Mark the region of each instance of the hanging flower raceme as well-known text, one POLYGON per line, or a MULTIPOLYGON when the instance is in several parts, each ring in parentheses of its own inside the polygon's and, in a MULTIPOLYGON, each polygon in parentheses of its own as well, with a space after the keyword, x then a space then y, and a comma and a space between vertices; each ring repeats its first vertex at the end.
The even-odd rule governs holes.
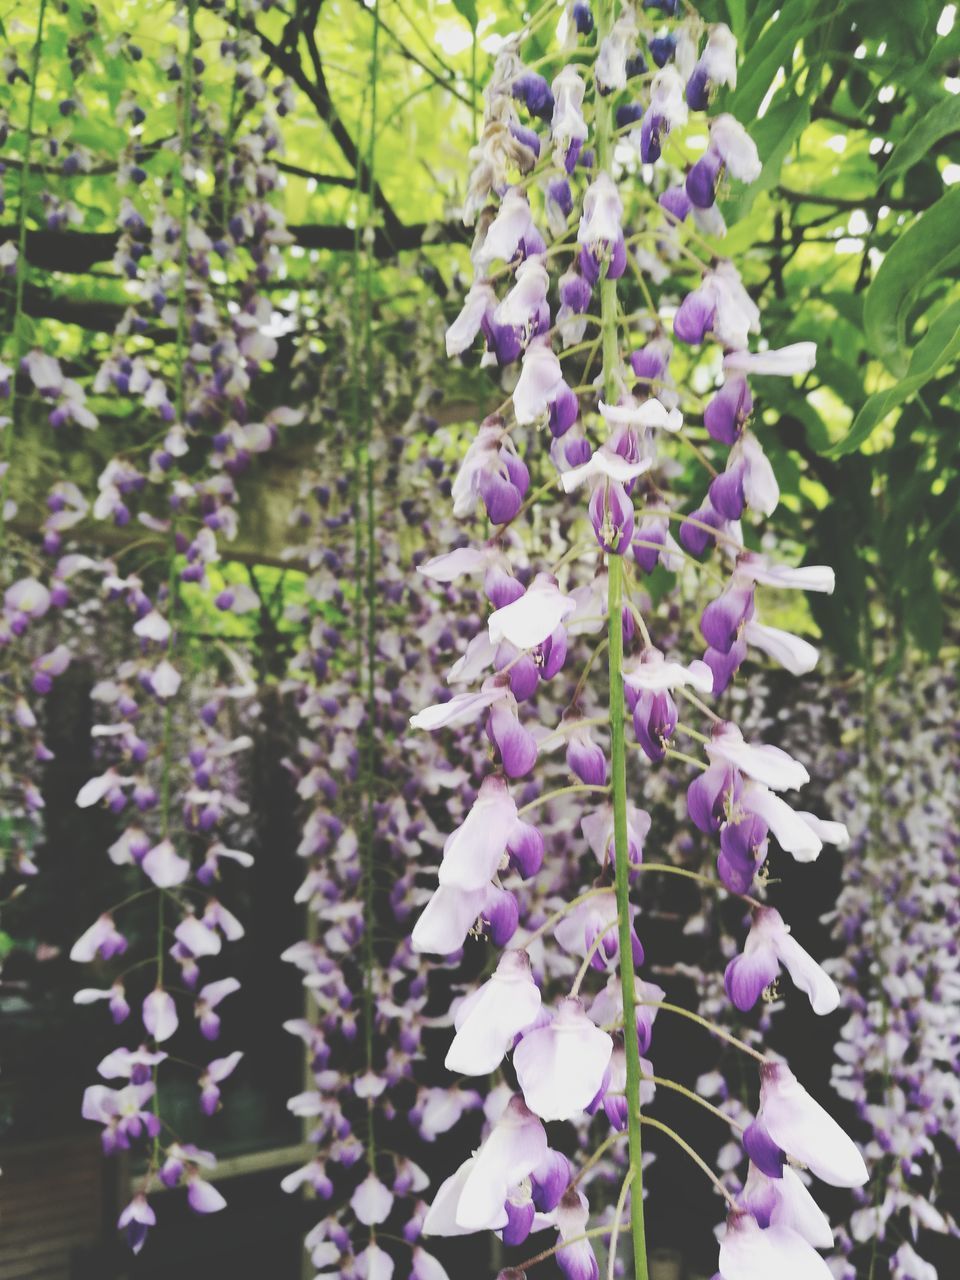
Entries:
MULTIPOLYGON (((240 526, 234 479, 301 417, 298 411, 279 405, 258 422, 248 397, 257 374, 271 366, 278 352, 269 286, 280 270, 280 252, 290 238, 272 201, 280 136, 267 87, 253 71, 260 43, 243 32, 220 52, 247 106, 226 128, 214 98, 206 94, 194 3, 184 6, 182 47, 159 50, 156 63, 175 87, 176 133, 160 150, 173 148, 180 157, 170 184, 148 183, 141 128, 148 112, 125 94, 116 117, 130 139, 118 161, 118 242, 114 263, 131 303, 93 381, 93 392, 125 404, 131 421, 147 421, 151 439, 105 462, 95 502, 63 481, 49 495, 44 549, 56 555, 86 515, 130 532, 130 547, 150 542, 141 573, 123 547, 125 578, 111 562, 100 566, 105 610, 125 628, 122 653, 92 689, 98 773, 79 790, 79 806, 104 806, 120 826, 108 851, 111 862, 139 887, 82 934, 70 955, 83 964, 98 957, 120 970, 107 989, 86 988, 76 994, 79 1004, 104 1000, 117 1024, 140 1022, 153 1060, 145 1079, 143 1054, 135 1063, 129 1089, 154 1090, 142 1133, 121 1125, 124 1138, 145 1143, 142 1179, 119 1224, 137 1251, 158 1215, 148 1198, 158 1188, 185 1185, 188 1205, 199 1214, 217 1212, 226 1202, 209 1180, 216 1159, 188 1142, 169 1142, 156 1080, 185 1067, 179 1039, 194 1018, 205 1041, 216 1042, 229 1023, 223 1002, 240 988, 233 976, 206 981, 208 963, 244 935, 243 926, 219 895, 229 896, 234 869, 251 865, 251 855, 236 846, 246 837, 245 755, 253 739, 236 728, 257 685, 239 646, 218 671, 218 660, 190 661, 191 591, 204 592, 217 611, 241 614, 263 605, 252 585, 230 583, 223 559, 240 526), (154 325, 177 336, 159 352, 145 342, 130 355, 129 336, 144 336, 154 325), (213 177, 216 201, 196 200, 198 185, 213 177), (243 298, 240 306, 224 301, 226 283, 243 298)), ((241 1050, 209 1055, 190 1068, 203 1113, 214 1118, 244 1057, 241 1050)), ((37 357, 29 372, 57 402, 55 427, 91 426, 81 390, 58 375, 55 362, 37 357)), ((112 1107, 93 1086, 84 1110, 113 1132, 112 1107)), ((40 684, 57 677, 64 656, 48 649, 36 667, 40 684)), ((67 554, 57 564, 58 595, 83 567, 67 554)), ((124 56, 122 47, 108 45, 108 56, 124 56)))

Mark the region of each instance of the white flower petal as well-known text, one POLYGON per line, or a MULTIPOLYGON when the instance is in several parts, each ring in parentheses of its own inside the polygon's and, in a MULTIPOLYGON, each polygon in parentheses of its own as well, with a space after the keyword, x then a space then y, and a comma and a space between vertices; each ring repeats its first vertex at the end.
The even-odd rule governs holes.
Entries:
POLYGON ((385 1185, 371 1172, 356 1188, 350 1200, 350 1205, 359 1222, 367 1226, 381 1224, 388 1217, 393 1204, 394 1197, 385 1185))
POLYGON ((496 971, 489 980, 460 1005, 455 1018, 456 1034, 446 1057, 445 1066, 448 1071, 468 1075, 485 1075, 497 1069, 517 1034, 534 1023, 540 1009, 541 996, 531 974, 529 960, 525 951, 505 951, 496 971))
POLYGON ((796 790, 810 781, 809 773, 801 763, 779 748, 769 745, 744 742, 739 730, 734 725, 726 725, 722 732, 716 734, 705 748, 706 753, 712 762, 721 761, 731 764, 756 781, 773 790, 796 790))
POLYGON ((730 1218, 720 1246, 718 1265, 722 1280, 833 1280, 832 1274, 825 1261, 803 1237, 785 1225, 772 1225, 762 1230, 750 1214, 741 1214, 730 1218))
POLYGON ((509 693, 509 686, 496 686, 489 689, 456 695, 447 702, 429 706, 410 718, 411 726, 429 731, 460 725, 477 719, 482 711, 509 693))
POLYGON ((732 352, 725 356, 723 364, 725 370, 755 375, 790 376, 797 374, 804 374, 812 370, 816 362, 816 342, 802 342, 779 349, 753 353, 744 350, 732 352))
POLYGON ((527 1106, 544 1120, 569 1120, 581 1113, 599 1092, 613 1049, 613 1043, 609 1035, 595 1026, 586 1015, 578 998, 568 998, 562 1001, 550 1025, 537 1028, 525 1035, 514 1052, 514 1066, 527 1106))
POLYGON ((440 885, 463 891, 482 891, 492 879, 504 856, 507 842, 517 823, 517 809, 502 778, 491 776, 484 780, 477 797, 465 820, 447 839, 438 876, 440 885))
POLYGON ((667 410, 658 398, 651 398, 639 404, 608 405, 601 400, 598 405, 600 413, 610 426, 653 427, 675 432, 682 427, 682 416, 676 408, 667 410))
POLYGON ((767 824, 784 851, 789 853, 799 862, 814 861, 822 850, 822 842, 813 830, 791 806, 765 787, 754 784, 746 789, 742 797, 742 807, 762 818, 767 824))
POLYGON ((520 649, 531 649, 543 643, 576 608, 576 601, 560 591, 556 584, 545 575, 537 576, 522 597, 492 612, 488 621, 488 629, 491 642, 496 644, 506 640, 520 649))
POLYGON ((486 889, 467 892, 455 888, 440 885, 432 896, 412 931, 411 942, 413 949, 419 953, 449 955, 457 951, 463 946, 468 932, 483 909, 486 898, 486 889))
POLYGON ((748 643, 764 652, 792 674, 803 675, 814 669, 819 659, 819 651, 807 641, 787 631, 772 627, 751 620, 746 623, 743 634, 748 643))
POLYGON ((808 1167, 813 1174, 831 1185, 842 1187, 859 1187, 868 1181, 868 1171, 858 1147, 828 1113, 804 1088, 784 1063, 772 1063, 762 1067, 760 1119, 775 1143, 790 1156, 808 1167))
POLYGON ((456 1223, 467 1230, 480 1230, 505 1223, 504 1205, 508 1192, 531 1173, 547 1155, 547 1140, 543 1126, 518 1097, 512 1097, 500 1119, 477 1153, 475 1162, 464 1183, 456 1211, 456 1223))

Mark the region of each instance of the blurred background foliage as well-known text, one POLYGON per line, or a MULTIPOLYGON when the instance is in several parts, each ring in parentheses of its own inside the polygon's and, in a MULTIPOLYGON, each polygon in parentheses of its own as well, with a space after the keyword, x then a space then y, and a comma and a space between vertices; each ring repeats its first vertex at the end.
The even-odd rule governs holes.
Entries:
MULTIPOLYGON (((738 84, 719 101, 749 124, 765 167, 753 187, 730 184, 723 206, 731 231, 713 250, 736 257, 764 313, 763 332, 772 346, 810 337, 820 346, 817 369, 798 386, 785 379, 764 379, 757 411, 784 495, 778 534, 838 568, 838 593, 813 603, 816 627, 845 665, 865 665, 864 636, 882 631, 896 663, 910 644, 934 655, 942 646, 944 605, 955 602, 960 559, 957 367, 960 349, 960 26, 939 0, 905 0, 895 6, 825 0, 704 0, 703 18, 728 21, 743 50, 738 84)), ((228 140, 252 105, 217 49, 238 30, 258 34, 263 54, 257 66, 282 103, 284 211, 293 236, 282 277, 271 286, 281 353, 257 394, 270 402, 302 353, 334 364, 339 341, 330 301, 348 291, 363 249, 376 255, 372 282, 375 341, 402 357, 409 318, 434 305, 455 315, 469 266, 467 233, 457 217, 489 59, 527 10, 511 0, 385 0, 381 10, 373 225, 360 226, 370 140, 363 137, 374 17, 362 0, 293 0, 262 7, 203 0, 198 26, 206 97, 217 104, 228 140)), ((133 101, 147 114, 133 157, 146 174, 138 195, 162 190, 176 173, 176 96, 164 74, 163 48, 178 39, 176 11, 167 0, 97 4, 57 0, 41 64, 37 131, 89 151, 89 171, 68 172, 61 156, 42 159, 75 209, 67 224, 52 226, 37 183, 28 223, 24 341, 58 352, 80 379, 95 370, 129 301, 123 277, 111 264, 120 198, 116 160, 132 142, 117 107, 133 101), (96 67, 75 89, 77 58, 96 67)), ((30 435, 38 473, 91 468, 112 452, 118 431, 132 448, 139 428, 104 396, 90 401, 107 430, 85 441, 86 464, 73 443, 30 435)), ((438 349, 435 380, 466 421, 479 419, 499 397, 476 370, 446 365, 438 349)), ((127 338, 128 350, 172 361, 174 335, 160 328, 127 338)), ((33 26, 15 5, 0 33, 26 66, 33 26)), ((229 216, 229 192, 213 172, 201 183, 212 220, 229 216)), ((680 155, 693 158, 706 143, 693 125, 675 141, 680 155)), ((310 422, 288 432, 289 456, 317 429, 310 422)), ((19 170, 6 171, 7 208, 16 208, 19 170)), ((4 285, 4 306, 13 314, 12 282, 4 285)), ((14 239, 16 229, 7 215, 0 238, 14 239)), ((232 283, 223 269, 213 279, 226 292, 232 283)))

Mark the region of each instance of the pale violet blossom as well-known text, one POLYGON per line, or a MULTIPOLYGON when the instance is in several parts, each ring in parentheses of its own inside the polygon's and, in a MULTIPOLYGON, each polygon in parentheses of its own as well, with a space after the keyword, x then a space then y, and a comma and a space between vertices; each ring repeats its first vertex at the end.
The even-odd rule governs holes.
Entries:
POLYGON ((489 638, 494 645, 506 640, 518 649, 531 649, 543 643, 576 608, 576 603, 570 596, 563 594, 550 576, 542 573, 536 576, 524 594, 514 601, 494 611, 488 619, 489 638))
POLYGON ((513 1061, 525 1102, 531 1111, 545 1120, 569 1120, 581 1113, 600 1091, 613 1049, 612 1039, 588 1018, 579 999, 570 996, 561 1001, 551 1021, 528 1032, 522 1037, 514 1052, 513 1061))
POLYGON ((834 1011, 840 1003, 840 993, 834 981, 792 936, 780 913, 773 908, 755 909, 753 921, 742 953, 731 960, 726 969, 725 981, 728 994, 738 1009, 747 1010, 753 1007, 763 991, 775 981, 782 965, 787 969, 795 985, 807 994, 814 1012, 820 1016, 834 1011))
POLYGON ((447 1070, 466 1075, 486 1075, 496 1070, 518 1034, 524 1031, 536 1020, 541 1004, 540 992, 531 974, 529 959, 525 950, 504 951, 494 975, 458 1004, 454 1017, 456 1033, 445 1060, 447 1070))
POLYGON ((720 1247, 718 1264, 721 1280, 835 1280, 832 1273, 824 1260, 804 1237, 788 1226, 775 1223, 762 1230, 751 1213, 740 1212, 729 1215, 720 1247))

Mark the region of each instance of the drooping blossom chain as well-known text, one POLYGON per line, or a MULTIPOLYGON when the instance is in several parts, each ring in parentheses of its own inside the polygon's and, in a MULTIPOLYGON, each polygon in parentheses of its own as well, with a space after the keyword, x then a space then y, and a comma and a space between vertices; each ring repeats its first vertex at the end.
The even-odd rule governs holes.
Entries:
MULTIPOLYGON (((565 10, 559 39, 579 52, 548 81, 521 61, 524 36, 504 42, 486 92, 486 114, 464 207, 478 227, 471 254, 475 275, 462 312, 447 333, 448 354, 460 355, 483 333, 487 363, 503 369, 508 399, 481 425, 453 484, 454 514, 468 518, 481 505, 493 529, 485 542, 437 556, 421 570, 441 582, 479 573, 494 611, 450 677, 476 686, 420 711, 411 724, 432 732, 485 721, 497 768, 484 779, 469 815, 445 842, 437 889, 411 935, 417 950, 451 956, 478 930, 505 949, 491 978, 453 1010, 456 1032, 446 1065, 469 1075, 501 1069, 510 1051, 517 1092, 508 1092, 485 1140, 440 1189, 423 1226, 428 1235, 496 1229, 508 1245, 520 1245, 544 1214, 560 1234, 550 1253, 570 1277, 597 1276, 587 1230, 588 1206, 566 1159, 550 1147, 543 1122, 578 1119, 603 1107, 614 1134, 627 1130, 626 1169, 609 1232, 613 1257, 628 1204, 635 1275, 647 1276, 641 1184, 641 1125, 665 1131, 689 1153, 731 1202, 718 1265, 724 1280, 757 1280, 788 1260, 804 1277, 830 1274, 818 1252, 830 1231, 787 1159, 838 1185, 859 1185, 867 1176, 859 1150, 781 1062, 737 1041, 761 1065, 760 1110, 742 1137, 754 1166, 744 1194, 736 1200, 685 1141, 647 1113, 651 1008, 696 1018, 634 977, 643 956, 633 889, 659 868, 641 859, 651 816, 628 799, 624 720, 630 712, 637 749, 653 764, 668 757, 698 771, 688 790, 689 817, 703 832, 720 834, 717 889, 742 896, 754 915, 744 951, 727 966, 726 990, 739 1009, 751 1006, 784 966, 820 1013, 836 1007, 840 993, 774 909, 751 894, 772 834, 784 852, 804 861, 846 835, 841 826, 795 810, 777 793, 799 789, 809 778, 804 766, 775 746, 749 741, 701 699, 724 691, 752 645, 796 671, 809 670, 817 654, 806 641, 756 620, 756 587, 833 590, 830 569, 779 565, 757 550, 746 513, 769 517, 779 498, 775 475, 748 423, 752 406, 748 375, 789 376, 812 367, 813 345, 750 353, 761 315, 732 262, 715 257, 711 244, 725 229, 715 200, 721 180, 754 181, 761 171, 754 142, 731 115, 713 116, 704 156, 688 165, 682 137, 689 112, 707 108, 718 86, 736 83, 735 41, 722 23, 706 30, 695 16, 663 21, 663 33, 651 31, 632 4, 574 5, 565 10), (554 744, 564 743, 574 780, 563 792, 582 797, 582 833, 600 860, 600 877, 535 930, 520 928, 522 896, 511 877, 536 875, 544 858, 543 839, 510 791, 554 744), (549 460, 563 493, 588 492, 585 526, 557 561, 532 577, 513 573, 512 542, 530 543, 517 519, 537 505, 530 472, 544 473, 543 427, 550 433, 549 460), (722 590, 701 612, 704 658, 680 662, 656 644, 653 614, 640 606, 640 577, 658 568, 696 576, 698 594, 719 579, 722 590), (565 665, 570 631, 602 628, 609 629, 590 661, 608 672, 606 714, 584 716, 588 671, 559 725, 542 717, 539 692, 565 665), (698 350, 709 338, 722 350, 722 385, 706 404, 672 381, 672 368, 699 364, 697 352, 675 357, 663 326, 670 315, 677 341, 698 350), (572 984, 551 1010, 544 1005, 528 946, 551 931, 558 946, 582 959, 572 984), (609 974, 607 986, 588 1002, 581 987, 593 970, 609 974), (684 516, 688 492, 703 493, 700 467, 711 477, 706 495, 684 516), (551 308, 551 269, 560 263, 559 310, 551 308), (677 735, 692 740, 697 756, 674 747, 677 735)), ((546 5, 530 27, 550 20, 546 5)))

